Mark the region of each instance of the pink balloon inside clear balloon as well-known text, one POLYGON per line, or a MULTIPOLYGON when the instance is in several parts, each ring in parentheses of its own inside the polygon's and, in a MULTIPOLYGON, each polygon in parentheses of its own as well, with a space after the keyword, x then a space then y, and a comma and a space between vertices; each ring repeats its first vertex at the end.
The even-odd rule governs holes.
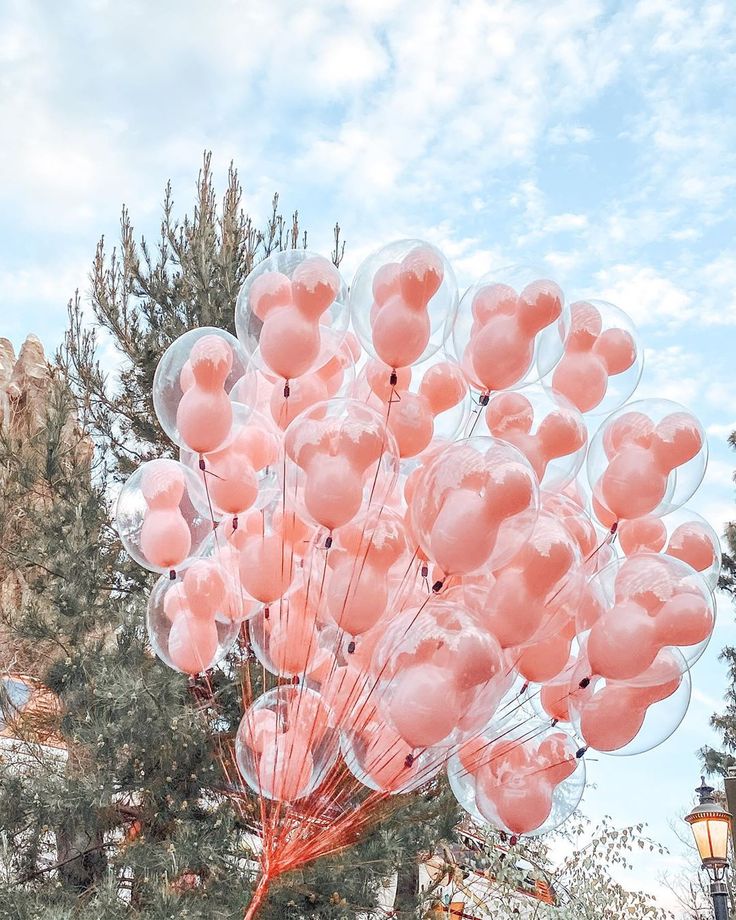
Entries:
POLYGON ((226 440, 231 428, 233 415, 232 404, 224 386, 233 364, 232 349, 224 339, 216 335, 207 335, 197 340, 192 347, 189 360, 193 382, 182 395, 177 411, 176 421, 183 442, 195 452, 205 453, 216 449, 226 440))

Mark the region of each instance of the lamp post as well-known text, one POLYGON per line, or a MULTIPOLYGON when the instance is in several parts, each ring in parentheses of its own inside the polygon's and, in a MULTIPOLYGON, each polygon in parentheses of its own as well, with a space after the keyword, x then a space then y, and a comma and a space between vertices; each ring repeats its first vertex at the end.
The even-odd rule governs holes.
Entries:
POLYGON ((700 785, 696 790, 699 796, 699 803, 684 819, 691 827, 703 868, 707 871, 710 877, 710 891, 714 907, 715 920, 728 920, 728 890, 724 880, 725 871, 728 864, 728 847, 732 816, 714 798, 714 789, 706 784, 703 776, 700 785))

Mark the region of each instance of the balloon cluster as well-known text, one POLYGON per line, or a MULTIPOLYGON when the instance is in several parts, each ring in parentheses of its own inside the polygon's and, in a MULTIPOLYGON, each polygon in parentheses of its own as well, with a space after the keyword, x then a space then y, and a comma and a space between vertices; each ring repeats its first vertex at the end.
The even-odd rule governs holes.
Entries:
POLYGON ((594 301, 567 302, 559 285, 528 268, 488 274, 459 298, 453 270, 441 252, 426 242, 406 239, 382 248, 364 261, 348 289, 334 264, 308 251, 277 252, 248 275, 234 308, 237 338, 218 328, 195 328, 177 339, 161 358, 154 384, 154 409, 181 456, 144 463, 122 488, 116 516, 121 539, 134 560, 161 576, 150 594, 148 628, 154 650, 170 667, 193 676, 226 659, 260 662, 262 694, 248 698, 235 743, 241 777, 262 800, 293 802, 321 794, 322 807, 339 782, 351 781, 385 795, 411 791, 446 770, 457 799, 475 817, 511 834, 538 834, 561 823, 576 807, 585 785, 585 750, 627 755, 652 748, 677 728, 690 700, 689 670, 712 634, 720 552, 716 535, 701 517, 683 507, 703 478, 708 451, 702 426, 688 410, 662 399, 627 403, 641 376, 643 353, 630 318, 611 304, 594 301))

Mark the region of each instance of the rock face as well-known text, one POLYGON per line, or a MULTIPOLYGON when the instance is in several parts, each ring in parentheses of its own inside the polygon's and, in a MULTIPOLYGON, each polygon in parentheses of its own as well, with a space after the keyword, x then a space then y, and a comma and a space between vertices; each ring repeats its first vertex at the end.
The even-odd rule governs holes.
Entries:
MULTIPOLYGON (((45 356, 42 344, 35 335, 28 335, 16 359, 12 345, 6 338, 0 338, 0 428, 5 436, 12 439, 23 438, 40 430, 43 425, 53 379, 53 372, 45 356)), ((0 553, 0 676, 17 675, 35 675, 41 670, 40 659, 46 658, 52 651, 36 644, 20 641, 13 628, 14 618, 29 602, 29 589, 20 566, 14 566, 0 553)), ((23 526, 26 508, 5 508, 3 513, 15 515, 12 526, 16 531, 23 526)), ((35 500, 43 503, 43 495, 40 490, 35 492, 35 500)), ((69 419, 70 432, 75 429, 74 419, 69 419)), ((0 487, 5 474, 0 466, 0 487)))

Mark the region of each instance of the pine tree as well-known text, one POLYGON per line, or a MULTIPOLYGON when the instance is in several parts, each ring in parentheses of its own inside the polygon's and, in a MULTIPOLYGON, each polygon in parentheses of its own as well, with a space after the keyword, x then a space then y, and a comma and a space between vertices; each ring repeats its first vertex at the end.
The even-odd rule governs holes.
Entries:
MULTIPOLYGON (((725 696, 725 710, 712 716, 711 723, 721 736, 724 750, 719 751, 709 747, 705 748, 702 753, 706 768, 709 772, 715 772, 726 775, 730 768, 736 766, 736 646, 725 646, 720 657, 728 664, 728 681, 725 696)), ((736 603, 736 522, 731 522, 726 526, 725 535, 728 552, 722 556, 722 570, 718 587, 731 596, 732 600, 736 603)), ((729 445, 736 450, 736 431, 729 438, 729 445)))

